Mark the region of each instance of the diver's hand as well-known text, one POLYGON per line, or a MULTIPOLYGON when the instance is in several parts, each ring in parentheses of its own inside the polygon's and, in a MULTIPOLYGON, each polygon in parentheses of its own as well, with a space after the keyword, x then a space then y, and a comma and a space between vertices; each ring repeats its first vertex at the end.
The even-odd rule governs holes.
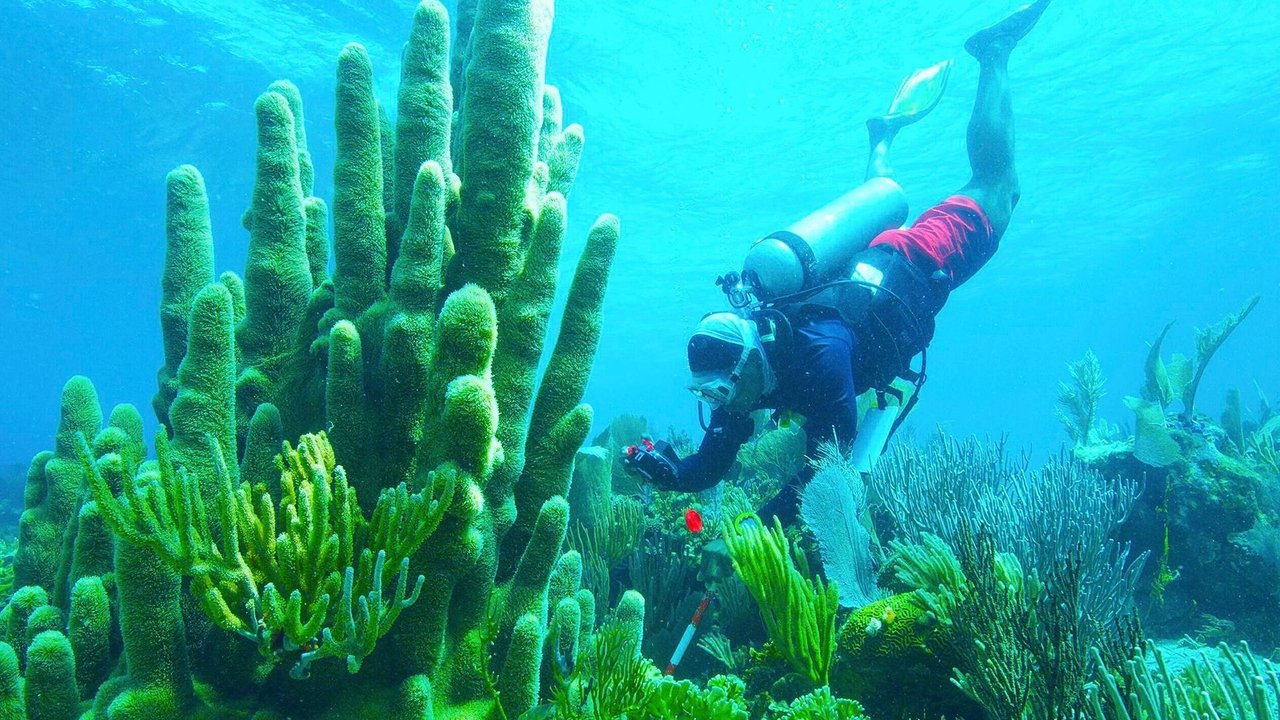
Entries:
POLYGON ((670 444, 664 441, 652 442, 645 439, 641 444, 629 446, 625 451, 623 462, 627 469, 647 481, 663 489, 675 489, 679 482, 678 470, 680 459, 670 444))

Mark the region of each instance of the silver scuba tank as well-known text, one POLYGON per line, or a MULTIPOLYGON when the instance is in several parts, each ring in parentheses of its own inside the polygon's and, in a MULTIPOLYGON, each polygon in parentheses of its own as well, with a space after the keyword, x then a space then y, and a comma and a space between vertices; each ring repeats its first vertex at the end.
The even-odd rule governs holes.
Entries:
POLYGON ((893 179, 876 176, 781 231, 770 234, 754 243, 749 250, 743 265, 742 281, 758 299, 765 301, 798 292, 825 282, 848 277, 852 258, 863 249, 881 232, 902 226, 907 217, 907 200, 903 190, 893 179))

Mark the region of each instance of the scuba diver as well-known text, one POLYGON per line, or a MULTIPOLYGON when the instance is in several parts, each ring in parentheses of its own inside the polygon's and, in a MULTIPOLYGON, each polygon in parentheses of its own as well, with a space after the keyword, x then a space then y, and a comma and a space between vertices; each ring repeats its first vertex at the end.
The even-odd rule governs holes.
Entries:
MULTIPOLYGON (((803 416, 808 457, 815 457, 821 444, 832 441, 867 473, 914 404, 922 384, 935 317, 953 290, 967 281, 994 255, 1020 194, 1013 158, 1014 136, 1007 66, 1011 51, 1042 15, 1050 0, 1037 0, 968 38, 963 48, 980 63, 979 84, 966 139, 972 177, 961 190, 920 215, 909 228, 902 227, 907 215, 905 194, 892 178, 886 156, 898 131, 928 114, 939 101, 952 64, 949 60, 913 73, 902 83, 885 116, 869 119, 870 152, 865 183, 791 226, 754 243, 740 272, 717 279, 736 311, 712 313, 702 318, 687 345, 692 394, 713 409, 698 451, 682 460, 666 441, 629 447, 623 462, 633 472, 660 488, 692 492, 713 487, 729 471, 741 446, 755 433, 751 412, 764 409, 803 416), (858 426, 858 396, 874 390, 875 402, 858 426), (909 400, 894 383, 898 378, 914 385, 909 400), (921 358, 918 372, 910 367, 917 354, 921 358)), ((789 521, 796 516, 799 492, 813 473, 809 467, 758 512, 761 517, 789 521)))

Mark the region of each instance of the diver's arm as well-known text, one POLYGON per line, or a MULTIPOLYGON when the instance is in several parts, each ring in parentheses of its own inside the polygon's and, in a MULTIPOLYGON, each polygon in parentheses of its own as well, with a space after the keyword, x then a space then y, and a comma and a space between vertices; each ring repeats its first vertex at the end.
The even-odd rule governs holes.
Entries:
POLYGON ((717 484, 730 469, 740 448, 750 437, 755 426, 748 415, 731 413, 723 409, 717 409, 712 412, 710 425, 701 443, 698 451, 678 463, 676 483, 672 489, 688 492, 694 492, 704 490, 717 484))

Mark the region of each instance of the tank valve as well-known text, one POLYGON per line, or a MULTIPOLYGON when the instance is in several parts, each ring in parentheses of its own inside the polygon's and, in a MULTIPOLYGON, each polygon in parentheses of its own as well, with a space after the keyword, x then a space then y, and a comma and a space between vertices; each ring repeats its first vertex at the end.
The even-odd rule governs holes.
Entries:
POLYGON ((725 293, 731 306, 736 309, 742 309, 751 304, 751 292, 748 286, 743 282, 743 278, 739 273, 732 271, 716 278, 716 285, 725 293))

